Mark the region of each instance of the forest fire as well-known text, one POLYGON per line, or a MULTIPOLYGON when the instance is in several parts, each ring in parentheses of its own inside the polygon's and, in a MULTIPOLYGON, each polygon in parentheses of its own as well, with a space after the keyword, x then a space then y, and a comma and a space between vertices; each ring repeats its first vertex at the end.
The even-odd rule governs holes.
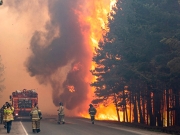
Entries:
POLYGON ((10 16, 8 20, 2 21, 1 29, 6 32, 2 38, 2 44, 6 45, 1 47, 3 57, 8 64, 3 67, 9 66, 6 78, 10 75, 16 79, 17 74, 21 76, 27 84, 22 83, 21 81, 12 83, 12 81, 5 83, 10 91, 14 86, 32 85, 33 83, 40 93, 40 103, 43 111, 50 113, 56 113, 56 109, 61 101, 66 109, 66 116, 79 116, 89 118, 88 109, 91 102, 97 109, 96 119, 103 120, 116 120, 126 122, 139 123, 153 127, 180 127, 180 120, 180 88, 179 84, 180 72, 179 64, 180 62, 179 47, 180 33, 179 35, 180 9, 179 0, 171 1, 140 1, 112 0, 47 0, 40 2, 33 0, 29 6, 29 2, 22 1, 14 2, 8 2, 2 8, 1 17, 10 16), (8 54, 13 50, 18 50, 22 48, 23 56, 14 53, 8 54), (15 40, 12 40, 14 45, 11 47, 12 42, 9 40, 9 31, 15 40), (22 68, 22 66, 26 66, 26 70, 15 70, 22 68), (11 22, 13 23, 12 27, 16 28, 11 32, 11 22), (19 61, 11 61, 15 56, 19 61), (28 72, 31 78, 26 77, 28 72), (48 105, 45 104, 48 98, 48 105), (46 85, 42 88, 40 85, 46 85), (25 33, 25 36, 20 36, 25 33))
MULTIPOLYGON (((90 53, 95 54, 95 48, 98 48, 98 42, 104 39, 102 39, 104 32, 108 32, 108 28, 106 24, 108 23, 108 12, 109 14, 114 6, 115 8, 116 0, 102 0, 88 1, 86 0, 85 3, 86 3, 85 6, 80 6, 80 9, 84 12, 81 12, 75 11, 79 18, 79 22, 81 26, 81 30, 85 39, 85 44, 92 49, 90 53)), ((96 119, 100 119, 107 120, 107 119, 112 120, 117 120, 117 114, 115 106, 113 103, 109 103, 111 104, 106 107, 102 104, 100 104, 97 108, 97 114, 96 119)), ((81 116, 88 118, 90 116, 87 114, 82 114, 81 116)), ((91 68, 92 69, 96 67, 96 66, 92 61, 91 68)), ((92 81, 94 81, 97 79, 93 78, 92 77, 92 81)), ((94 91, 92 87, 91 89, 93 91, 94 91)))
MULTIPOLYGON (((97 66, 92 62, 93 54, 95 54, 95 50, 98 46, 99 41, 103 41, 103 36, 108 30, 107 23, 108 25, 108 15, 116 4, 116 0, 95 0, 91 1, 87 0, 67 0, 65 1, 55 1, 49 7, 49 16, 52 22, 48 22, 46 29, 47 32, 41 31, 36 31, 33 35, 30 42, 30 46, 32 54, 28 59, 26 64, 28 72, 32 77, 36 77, 40 84, 50 84, 52 90, 52 94, 53 104, 58 107, 59 102, 63 102, 65 106, 69 113, 73 112, 74 116, 80 115, 85 117, 89 115, 87 112, 88 105, 93 99, 95 89, 89 85, 97 79, 91 74, 90 70, 95 68, 97 66), (51 39, 48 45, 42 39, 51 39), (57 31, 59 32, 59 36, 56 35, 57 31)), ((103 105, 98 105, 97 110, 97 119, 117 119, 117 113, 113 101, 111 101, 107 107, 103 107, 103 105)))

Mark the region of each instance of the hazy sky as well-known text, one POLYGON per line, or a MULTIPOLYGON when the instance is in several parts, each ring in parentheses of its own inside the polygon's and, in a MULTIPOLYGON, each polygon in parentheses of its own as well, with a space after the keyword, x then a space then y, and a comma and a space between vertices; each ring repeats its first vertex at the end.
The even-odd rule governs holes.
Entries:
MULTIPOLYGON (((25 67, 25 63, 27 59, 32 53, 30 49, 30 41, 34 32, 37 30, 44 30, 44 27, 47 21, 50 19, 48 13, 46 2, 45 0, 40 0, 38 1, 32 0, 30 4, 29 1, 22 1, 24 3, 19 3, 19 0, 10 1, 12 0, 6 0, 2 6, 0 6, 0 53, 2 60, 3 65, 4 63, 5 69, 4 76, 5 80, 3 84, 5 85, 6 89, 1 94, 2 98, 0 98, 0 105, 1 105, 8 100, 10 94, 14 91, 18 89, 25 89, 23 88, 32 89, 36 89, 39 93, 40 97, 39 95, 40 107, 45 101, 47 106, 54 106, 52 102, 51 93, 51 87, 48 85, 39 85, 35 77, 30 77, 29 73, 27 72, 27 68, 25 67), (43 92, 43 97, 42 95, 43 92)), ((44 107, 43 108, 44 111, 48 111, 48 108, 44 107)))
POLYGON ((93 93, 89 85, 92 80, 92 76, 90 72, 92 56, 93 55, 92 48, 88 42, 90 41, 90 37, 89 32, 93 33, 95 37, 99 37, 96 34, 103 30, 99 27, 102 22, 98 15, 93 16, 95 11, 101 13, 96 8, 102 9, 102 5, 109 7, 109 0, 93 1, 83 0, 30 0, 32 1, 24 0, 4 0, 4 4, 0 8, 0 54, 2 58, 2 62, 5 67, 4 77, 5 79, 4 84, 6 88, 1 94, 0 105, 4 104, 4 102, 8 100, 10 94, 14 91, 20 89, 36 89, 39 94, 39 105, 43 111, 49 113, 56 112, 57 105, 61 101, 65 104, 66 108, 75 114, 80 112, 87 111, 88 106, 92 98, 93 93), (92 19, 88 18, 82 21, 84 15, 89 15, 93 18, 94 17, 96 24, 91 26, 88 22, 91 23, 92 19))

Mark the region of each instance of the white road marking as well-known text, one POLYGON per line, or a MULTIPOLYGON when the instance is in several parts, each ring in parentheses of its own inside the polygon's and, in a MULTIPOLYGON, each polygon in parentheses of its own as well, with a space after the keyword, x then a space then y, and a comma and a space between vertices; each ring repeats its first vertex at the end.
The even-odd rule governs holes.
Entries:
POLYGON ((23 125, 21 121, 20 122, 20 123, 25 133, 25 135, 29 135, 28 134, 23 125))

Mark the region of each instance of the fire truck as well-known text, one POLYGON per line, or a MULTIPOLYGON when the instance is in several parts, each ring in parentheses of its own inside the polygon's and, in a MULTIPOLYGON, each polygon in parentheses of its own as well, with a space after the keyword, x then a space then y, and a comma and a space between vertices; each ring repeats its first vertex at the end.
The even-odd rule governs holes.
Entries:
POLYGON ((15 120, 20 119, 25 119, 23 118, 28 119, 26 118, 30 119, 30 112, 32 108, 35 103, 38 103, 38 94, 34 89, 30 90, 24 89, 22 90, 16 90, 14 93, 13 91, 11 96, 10 94, 10 100, 12 101, 12 105, 14 108, 14 114, 15 120))

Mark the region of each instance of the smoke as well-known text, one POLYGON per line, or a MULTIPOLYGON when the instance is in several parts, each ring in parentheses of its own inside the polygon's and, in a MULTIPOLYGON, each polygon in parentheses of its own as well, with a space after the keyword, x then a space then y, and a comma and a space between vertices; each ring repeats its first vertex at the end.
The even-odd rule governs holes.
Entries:
POLYGON ((33 35, 31 39, 30 46, 32 52, 31 56, 27 59, 26 66, 28 71, 31 76, 36 77, 40 84, 50 84, 52 88, 52 95, 53 103, 57 106, 59 102, 63 102, 67 109, 71 110, 76 109, 79 111, 85 110, 83 108, 83 103, 87 102, 89 88, 89 84, 86 78, 89 76, 90 63, 91 59, 91 55, 88 50, 83 37, 80 24, 78 21, 78 17, 74 10, 78 10, 78 3, 82 1, 78 0, 49 0, 48 5, 50 20, 46 25, 46 31, 36 31, 33 35))

